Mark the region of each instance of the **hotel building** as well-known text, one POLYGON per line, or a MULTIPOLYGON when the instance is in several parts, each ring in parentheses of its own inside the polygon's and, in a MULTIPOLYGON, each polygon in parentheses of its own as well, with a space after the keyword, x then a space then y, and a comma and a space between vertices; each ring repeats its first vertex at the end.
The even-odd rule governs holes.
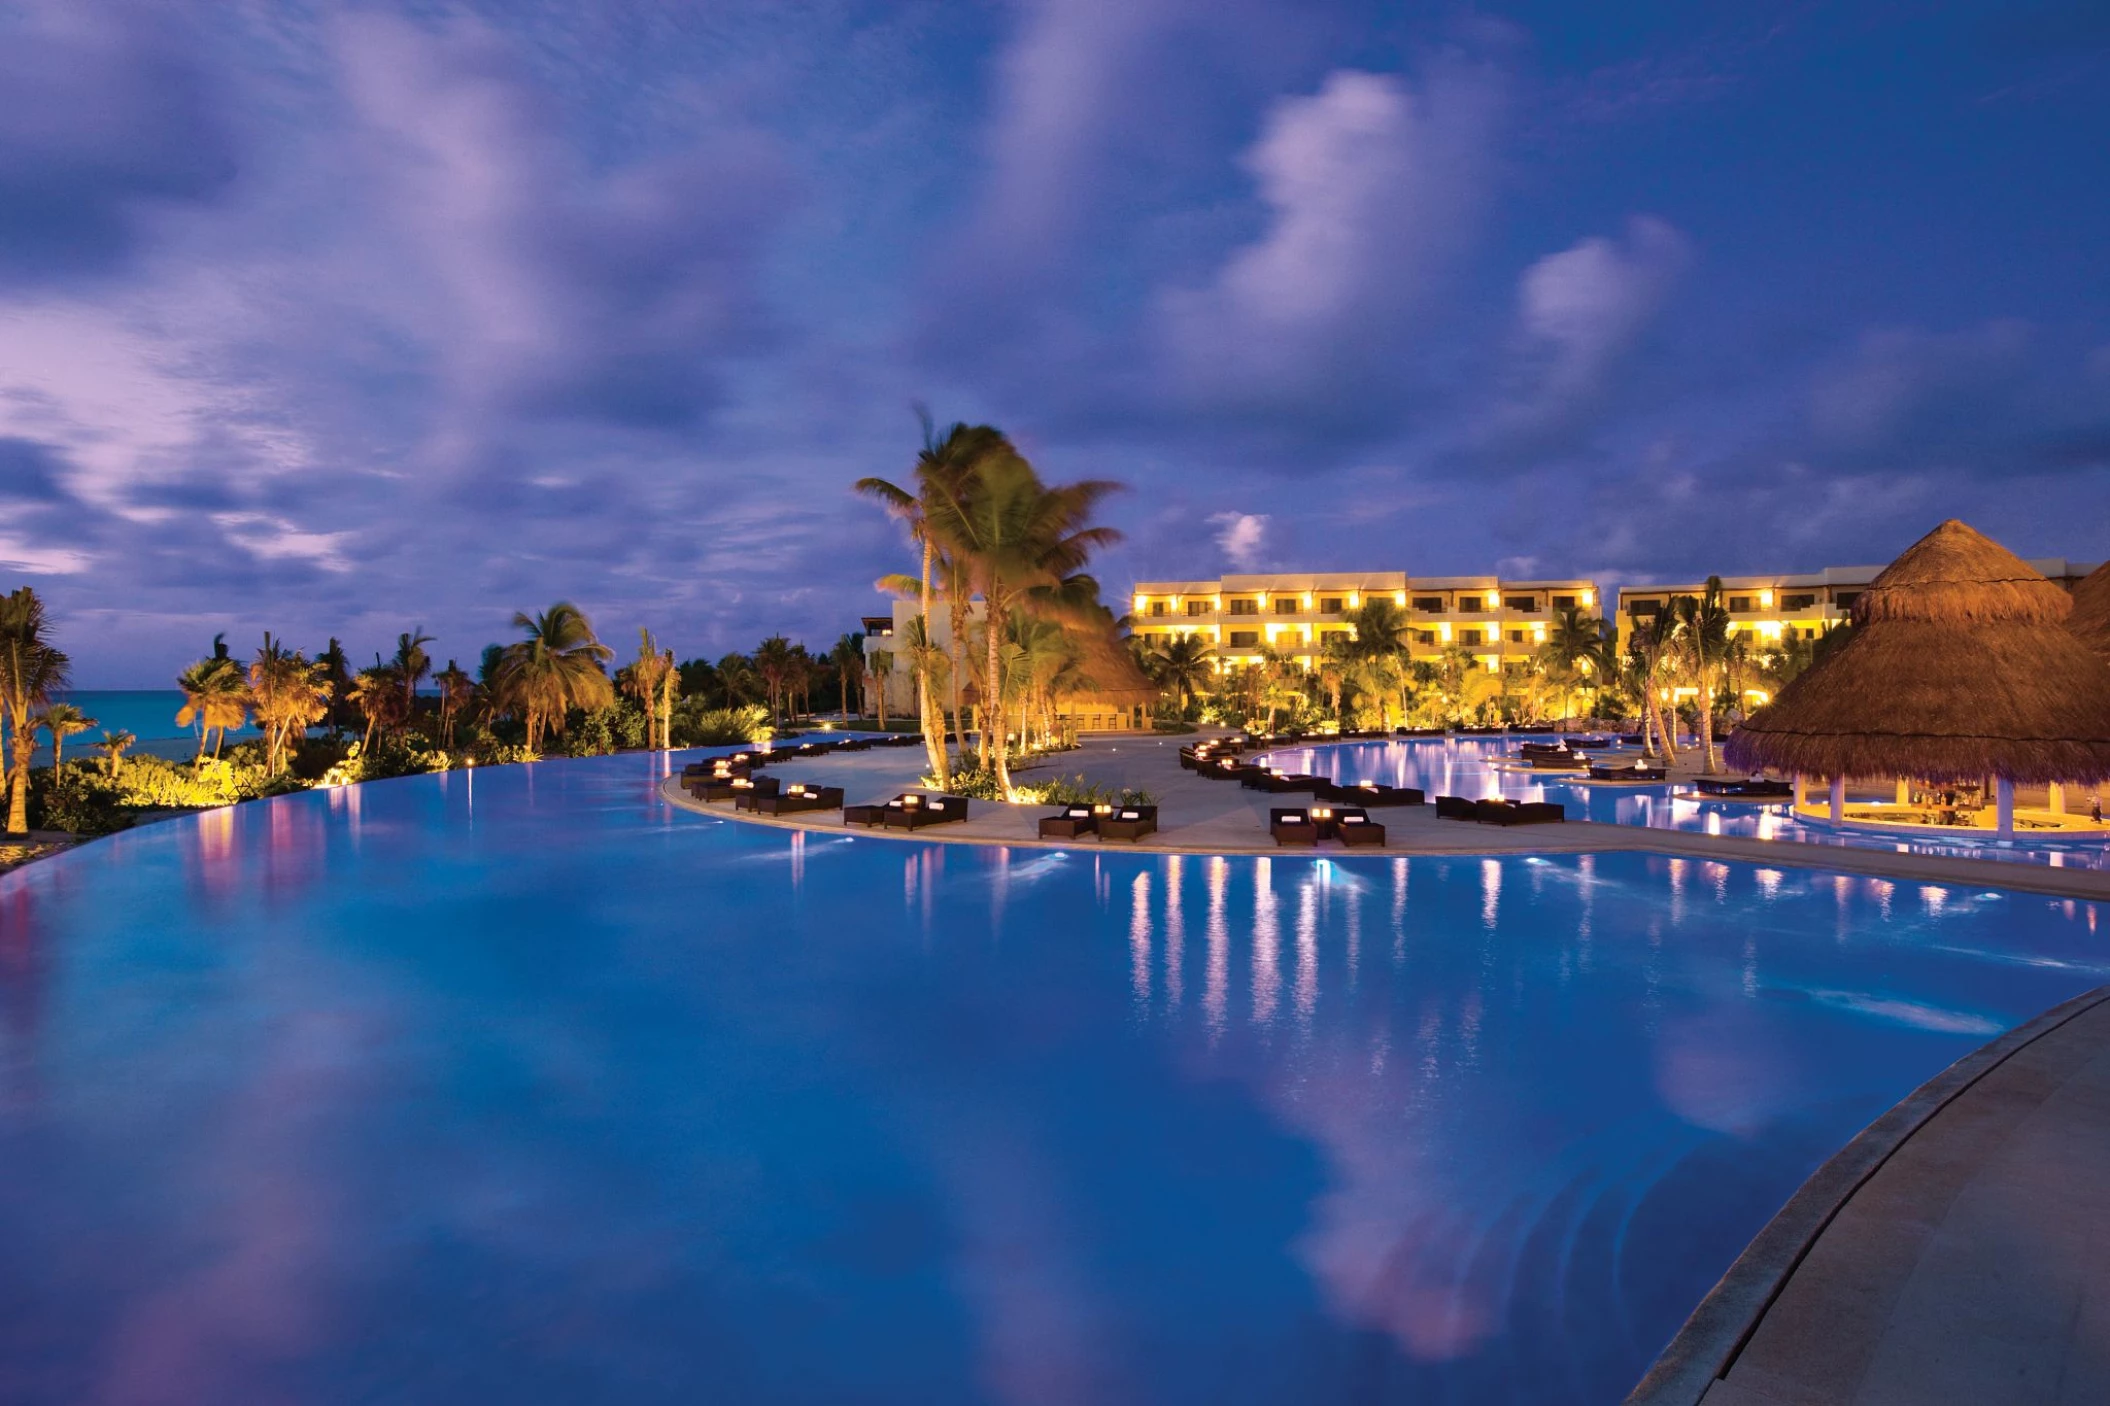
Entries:
MULTIPOLYGON (((1722 602, 1729 615, 1728 629, 1732 636, 1744 634, 1754 637, 1756 648, 1794 639, 1813 640, 1850 619, 1854 602, 1884 568, 1882 566, 1830 567, 1805 574, 1722 576, 1722 602)), ((1618 645, 1623 654, 1638 624, 1673 609, 1680 599, 1698 599, 1705 591, 1704 581, 1678 584, 1621 587, 1617 594, 1618 645)), ((2030 559, 2029 566, 2070 591, 2094 566, 2062 558, 2030 559)), ((1748 702, 1763 703, 1767 696, 1763 689, 1746 688, 1748 702)))
POLYGON ((1598 594, 1590 580, 1506 580, 1494 576, 1410 577, 1400 572, 1231 574, 1215 580, 1138 582, 1133 590, 1132 634, 1149 641, 1194 635, 1210 643, 1217 673, 1261 663, 1264 648, 1313 667, 1330 637, 1354 638, 1350 616, 1371 599, 1390 598, 1408 621, 1410 655, 1431 659, 1453 645, 1464 647, 1481 666, 1491 671, 1525 662, 1545 642, 1550 624, 1563 607, 1597 614, 1598 594))

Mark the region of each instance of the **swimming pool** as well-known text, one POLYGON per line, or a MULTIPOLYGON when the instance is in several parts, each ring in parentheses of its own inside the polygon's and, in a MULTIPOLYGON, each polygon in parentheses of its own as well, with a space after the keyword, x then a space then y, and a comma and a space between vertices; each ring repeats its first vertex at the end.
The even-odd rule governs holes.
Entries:
MULTIPOLYGON (((1808 823, 1790 814, 1788 805, 1700 799, 1672 785, 1595 785, 1559 780, 1555 774, 1496 769, 1494 760, 1514 757, 1523 733, 1502 737, 1458 737, 1348 743, 1276 749, 1269 754, 1283 769, 1327 776, 1337 780, 1373 780, 1424 789, 1428 794, 1557 801, 1565 806, 1571 819, 1823 845, 2000 860, 2110 871, 2110 847, 2098 839, 2063 841, 2032 839, 2008 845, 1949 838, 1835 829, 1825 823, 1808 823)), ((1528 736, 1551 740, 1551 733, 1528 736)))
POLYGON ((1913 1086, 1996 1032, 2105 979, 2107 933, 2090 905, 1634 855, 1487 859, 1220 859, 988 849, 776 832, 671 810, 655 795, 663 760, 629 756, 419 777, 244 806, 124 834, 0 879, 0 1373, 19 1401, 1002 1402, 1616 1401, 1749 1238, 1814 1166, 1913 1086))

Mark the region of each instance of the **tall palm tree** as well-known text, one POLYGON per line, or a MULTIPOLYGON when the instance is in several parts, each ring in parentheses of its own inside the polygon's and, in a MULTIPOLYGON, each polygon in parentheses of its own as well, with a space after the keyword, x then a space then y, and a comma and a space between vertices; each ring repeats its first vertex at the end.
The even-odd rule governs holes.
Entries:
POLYGON ((361 750, 371 751, 377 732, 385 735, 395 732, 405 719, 405 698, 394 668, 376 657, 376 664, 355 674, 349 692, 349 699, 366 722, 361 750))
POLYGON ((1149 655, 1147 667, 1154 680, 1164 687, 1173 689, 1183 710, 1210 675, 1210 643, 1195 634, 1184 634, 1164 640, 1149 655))
POLYGON ((1407 654, 1411 635, 1411 621, 1394 600, 1379 595, 1367 599, 1349 618, 1354 632, 1354 653, 1364 657, 1407 654))
POLYGON ((331 636, 326 647, 317 657, 317 662, 324 668, 324 678, 332 690, 327 722, 332 729, 341 729, 346 718, 350 716, 350 694, 352 683, 352 675, 347 656, 340 641, 331 636))
POLYGON ((868 671, 865 677, 865 692, 867 700, 874 706, 877 726, 882 733, 887 727, 886 684, 894 663, 894 655, 891 651, 880 649, 872 651, 866 658, 868 671))
POLYGON ((757 701, 766 695, 766 689, 748 656, 734 652, 722 657, 715 667, 725 706, 730 709, 757 701))
MULTIPOLYGON (((960 562, 946 558, 945 544, 931 526, 940 513, 956 513, 983 460, 1015 452, 1004 435, 993 427, 955 422, 940 434, 926 407, 916 408, 924 438, 913 468, 912 489, 873 476, 857 480, 855 491, 878 500, 905 523, 921 557, 921 574, 916 586, 920 617, 931 619, 934 572, 950 612, 950 685, 954 724, 962 734, 961 693, 965 676, 963 655, 969 630, 971 588, 960 562)), ((943 717, 933 717, 938 700, 926 690, 933 673, 919 671, 919 717, 934 775, 941 789, 950 783, 943 717)), ((906 577, 882 578, 879 588, 906 594, 906 577)))
POLYGON ((126 730, 111 732, 106 730, 99 742, 93 745, 103 754, 107 775, 114 779, 118 771, 118 765, 122 757, 137 741, 135 734, 126 730))
POLYGON ((249 690, 258 721, 266 736, 268 776, 280 773, 291 750, 293 740, 327 715, 330 696, 326 667, 309 661, 303 652, 290 650, 266 631, 261 648, 248 669, 249 690))
POLYGON ((864 660, 861 635, 843 633, 827 655, 827 662, 837 670, 842 713, 846 721, 852 717, 863 715, 861 706, 853 712, 852 703, 853 678, 862 678, 864 660))
POLYGON ((208 739, 212 739, 213 757, 218 758, 227 730, 240 728, 248 718, 250 694, 240 666, 225 652, 224 637, 215 636, 215 654, 188 667, 176 680, 185 700, 174 719, 179 726, 196 728, 199 738, 198 759, 203 760, 208 739))
POLYGON ((49 704, 32 718, 32 726, 42 728, 52 738, 54 775, 58 774, 63 765, 63 745, 66 738, 98 725, 97 720, 87 716, 76 706, 69 703, 58 702, 49 704))
POLYGON ((1679 597, 1672 608, 1676 627, 1675 649, 1682 668, 1696 688, 1704 773, 1713 774, 1718 770, 1713 728, 1715 671, 1727 651, 1729 614, 1723 602, 1721 577, 1709 575, 1699 597, 1679 597))
POLYGON ((1044 484, 1027 461, 1007 446, 1006 452, 986 454, 977 462, 970 482, 935 508, 928 530, 960 564, 985 601, 984 736, 993 739, 992 762, 998 786, 1007 800, 1017 800, 1009 778, 1001 663, 1004 623, 1014 608, 1030 606, 1080 572, 1093 550, 1117 542, 1121 535, 1109 527, 1086 525, 1100 502, 1122 485, 1093 479, 1054 487, 1044 484))
POLYGON ((1566 700, 1583 678, 1591 674, 1600 662, 1604 640, 1604 622, 1598 617, 1584 614, 1578 607, 1561 607, 1556 610, 1552 628, 1538 654, 1549 678, 1560 685, 1563 702, 1562 722, 1566 720, 1566 700))
POLYGON ((0 599, 0 711, 11 728, 14 755, 8 777, 8 833, 27 834, 27 800, 29 773, 36 743, 32 715, 49 704, 52 695, 69 683, 70 659, 51 642, 43 604, 32 589, 25 586, 0 599))
POLYGON ((512 620, 515 627, 526 631, 526 638, 506 646, 497 666, 498 695, 526 724, 529 750, 538 752, 545 732, 562 732, 568 708, 591 709, 610 705, 614 690, 604 668, 615 652, 596 638, 589 618, 572 603, 560 601, 538 616, 518 611, 512 620))
POLYGON ((434 676, 440 690, 439 699, 440 722, 445 745, 450 749, 454 746, 456 730, 460 715, 474 700, 477 683, 450 658, 445 669, 434 676))
POLYGON ((773 725, 781 726, 785 691, 798 665, 789 641, 783 635, 771 635, 759 645, 753 656, 753 667, 767 689, 773 725))
POLYGON ((407 720, 415 715, 417 686, 431 673, 431 659, 422 646, 435 641, 433 637, 423 634, 422 627, 416 627, 410 632, 399 634, 397 651, 392 662, 399 677, 404 693, 404 716, 407 720))
POLYGON ((1629 638, 1629 666, 1642 701, 1645 753, 1651 750, 1650 733, 1662 741, 1664 759, 1673 763, 1677 760, 1674 733, 1665 726, 1660 694, 1660 681, 1675 644, 1676 622, 1670 614, 1660 613, 1652 616, 1637 617, 1629 638))
POLYGON ((647 725, 646 750, 659 750, 669 745, 660 726, 660 706, 665 684, 674 667, 671 653, 660 649, 648 629, 640 628, 640 645, 638 658, 621 672, 621 681, 625 692, 638 700, 646 713, 647 725))

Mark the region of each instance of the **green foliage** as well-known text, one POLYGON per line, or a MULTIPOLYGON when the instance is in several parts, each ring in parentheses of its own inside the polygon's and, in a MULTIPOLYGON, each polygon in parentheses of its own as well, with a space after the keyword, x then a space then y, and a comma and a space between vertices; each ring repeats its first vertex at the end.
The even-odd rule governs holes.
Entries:
POLYGON ((1056 805, 1086 805, 1104 803, 1126 806, 1150 805, 1155 803, 1153 794, 1140 788, 1111 788, 1087 782, 1081 774, 1070 778, 1059 778, 1035 786, 1018 788, 1023 800, 1056 805))
POLYGON ((731 745, 768 740, 773 734, 766 709, 752 704, 729 708, 708 708, 700 696, 681 699, 673 713, 672 740, 676 747, 731 745))
POLYGON ((1182 718, 1158 716, 1153 718, 1152 726, 1154 732, 1162 734, 1191 734, 1197 731, 1197 725, 1182 718))
POLYGON ((131 826, 133 817, 122 804, 116 783, 100 773, 69 765, 60 775, 47 768, 32 772, 29 798, 31 828, 66 832, 88 836, 105 834, 131 826))

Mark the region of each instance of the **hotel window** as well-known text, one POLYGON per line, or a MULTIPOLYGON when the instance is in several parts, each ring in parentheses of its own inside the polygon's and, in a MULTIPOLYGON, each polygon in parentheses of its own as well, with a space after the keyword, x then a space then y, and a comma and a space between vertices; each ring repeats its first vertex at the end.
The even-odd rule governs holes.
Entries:
POLYGON ((1577 607, 1577 597, 1570 595, 1555 595, 1552 600, 1553 607, 1557 610, 1562 609, 1572 609, 1577 607))
POLYGON ((1201 600, 1190 600, 1185 603, 1186 614, 1191 617, 1203 616, 1209 613, 1209 602, 1201 600))
POLYGON ((1814 607, 1818 598, 1813 594, 1794 594, 1784 596, 1781 603, 1782 609, 1787 611, 1804 610, 1814 607))
POLYGON ((1277 598, 1274 607, 1274 612, 1279 615, 1293 615, 1299 612, 1298 599, 1294 596, 1282 596, 1277 598))
POLYGON ((1439 596, 1415 596, 1412 603, 1414 610, 1426 613, 1442 613, 1445 609, 1443 597, 1439 596))
POLYGON ((1419 643, 1426 645, 1435 645, 1438 641, 1437 633, 1432 630, 1415 631, 1416 638, 1419 643))
POLYGON ((1527 643, 1527 632, 1520 629, 1514 629, 1507 632, 1507 639, 1513 643, 1527 643))
POLYGON ((1536 613, 1539 609, 1537 597, 1530 595, 1504 596, 1503 607, 1507 610, 1528 613, 1536 613))
POLYGON ((1459 642, 1466 646, 1477 646, 1483 643, 1483 631, 1476 629, 1466 629, 1459 632, 1459 642))
POLYGON ((1247 615, 1254 615, 1258 613, 1258 605, 1256 600, 1249 598, 1234 599, 1229 602, 1229 613, 1234 616, 1247 615))
POLYGON ((1754 608, 1754 602, 1751 596, 1732 596, 1729 600, 1729 608, 1732 613, 1750 613, 1754 608))
POLYGON ((1339 614, 1342 610, 1344 600, 1340 597, 1322 597, 1319 603, 1320 613, 1331 614, 1339 614))
POLYGON ((1151 601, 1149 612, 1152 617, 1162 617, 1168 614, 1168 602, 1162 599, 1151 601))
POLYGON ((1664 603, 1659 599, 1648 598, 1631 600, 1628 604, 1629 613, 1634 616, 1653 616, 1662 613, 1664 603))
POLYGON ((1229 644, 1233 647, 1253 647, 1259 644, 1259 633, 1255 631, 1231 631, 1229 637, 1229 644))
POLYGON ((1842 611, 1849 611, 1863 592, 1857 591, 1841 591, 1835 593, 1834 602, 1837 608, 1842 611))

